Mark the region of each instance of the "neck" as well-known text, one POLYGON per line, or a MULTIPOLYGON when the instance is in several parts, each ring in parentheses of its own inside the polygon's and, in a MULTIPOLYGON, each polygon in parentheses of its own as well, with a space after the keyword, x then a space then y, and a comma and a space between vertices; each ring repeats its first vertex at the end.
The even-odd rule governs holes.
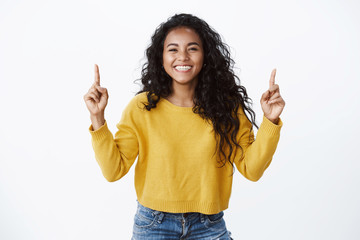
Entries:
POLYGON ((193 84, 187 85, 183 85, 174 83, 174 81, 173 81, 171 94, 166 98, 169 101, 175 105, 182 107, 193 107, 194 105, 194 99, 196 83, 198 81, 194 81, 193 84))

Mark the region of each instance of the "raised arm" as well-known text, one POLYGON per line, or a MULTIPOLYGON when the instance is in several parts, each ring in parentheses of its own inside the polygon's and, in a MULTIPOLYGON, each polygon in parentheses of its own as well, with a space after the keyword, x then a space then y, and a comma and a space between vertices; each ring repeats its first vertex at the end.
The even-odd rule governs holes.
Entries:
POLYGON ((234 162, 239 171, 248 179, 252 181, 258 181, 271 162, 277 146, 280 136, 280 130, 282 126, 282 122, 279 117, 283 110, 285 103, 280 94, 279 86, 275 82, 276 69, 274 69, 271 74, 269 84, 269 88, 262 96, 260 101, 264 114, 262 122, 257 133, 256 139, 254 139, 254 135, 250 121, 246 117, 244 112, 240 113, 240 122, 242 125, 238 134, 238 138, 243 151, 238 148, 234 162))
POLYGON ((117 126, 118 130, 115 135, 115 138, 108 128, 107 123, 105 120, 104 113, 108 100, 108 96, 107 89, 100 86, 100 80, 99 67, 95 64, 95 81, 87 93, 84 97, 86 105, 90 113, 90 117, 92 124, 89 128, 89 131, 92 137, 92 145, 95 155, 97 161, 105 178, 111 182, 118 180, 127 173, 134 162, 138 154, 138 144, 136 136, 128 119, 132 108, 128 106, 123 113, 122 119, 117 126))

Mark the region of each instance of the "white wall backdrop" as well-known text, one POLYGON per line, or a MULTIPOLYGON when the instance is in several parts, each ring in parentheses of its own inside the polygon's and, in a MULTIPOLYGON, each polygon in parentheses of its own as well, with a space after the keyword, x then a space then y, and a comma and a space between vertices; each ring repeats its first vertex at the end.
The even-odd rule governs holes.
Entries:
POLYGON ((139 78, 145 50, 156 27, 175 13, 192 13, 204 19, 221 34, 231 48, 239 76, 253 100, 258 122, 263 118, 259 102, 261 94, 267 89, 271 69, 277 68, 277 81, 287 105, 282 115, 284 123, 278 148, 271 165, 259 182, 250 182, 236 172, 229 209, 225 211, 225 221, 234 238, 250 240, 271 239, 277 240, 302 239, 360 239, 360 192, 359 115, 360 65, 360 2, 351 0, 215 1, 110 1, 68 0, 56 1, 34 0, 30 1, 0 0, 0 9, 0 239, 130 239, 136 206, 136 198, 133 179, 134 167, 123 179, 110 184, 103 177, 94 157, 89 132, 90 118, 82 97, 94 81, 93 66, 96 62, 100 66, 101 84, 108 89, 110 95, 106 116, 110 129, 115 133, 117 123, 125 106, 140 88, 132 82, 139 78))

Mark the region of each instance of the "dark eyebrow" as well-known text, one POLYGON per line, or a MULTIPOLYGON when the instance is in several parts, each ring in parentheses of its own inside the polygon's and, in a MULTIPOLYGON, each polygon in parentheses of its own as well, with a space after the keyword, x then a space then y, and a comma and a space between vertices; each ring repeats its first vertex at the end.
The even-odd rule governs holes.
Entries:
MULTIPOLYGON (((195 45, 196 45, 200 47, 200 45, 196 42, 192 42, 188 43, 188 46, 195 45)), ((180 46, 176 43, 171 43, 167 45, 167 47, 172 46, 178 46, 176 47, 180 46)))
POLYGON ((192 45, 196 45, 200 47, 200 45, 196 42, 190 42, 188 45, 188 46, 192 45))

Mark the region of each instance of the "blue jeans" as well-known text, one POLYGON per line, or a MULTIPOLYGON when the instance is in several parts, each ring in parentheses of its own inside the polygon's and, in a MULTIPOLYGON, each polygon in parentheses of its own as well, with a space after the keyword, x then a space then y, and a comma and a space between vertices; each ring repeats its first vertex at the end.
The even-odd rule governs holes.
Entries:
POLYGON ((171 213, 158 211, 145 207, 138 202, 137 212, 136 213, 134 219, 133 233, 132 240, 158 240, 162 239, 171 240, 223 240, 228 240, 233 239, 230 237, 231 232, 227 231, 224 219, 223 218, 224 213, 222 211, 216 214, 208 215, 200 213, 171 213))

